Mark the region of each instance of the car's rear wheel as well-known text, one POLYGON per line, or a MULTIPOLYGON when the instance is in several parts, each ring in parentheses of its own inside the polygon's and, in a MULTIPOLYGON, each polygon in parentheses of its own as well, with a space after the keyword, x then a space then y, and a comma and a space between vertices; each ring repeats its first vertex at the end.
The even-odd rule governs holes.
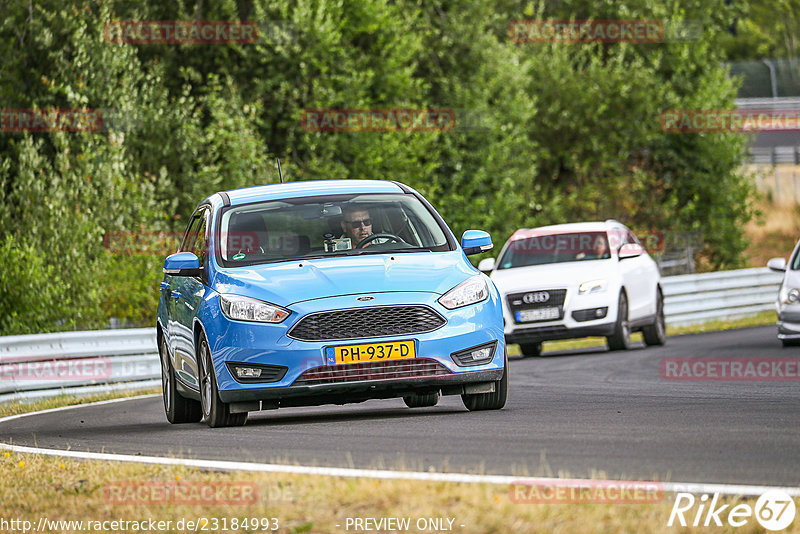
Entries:
POLYGON ((161 362, 162 388, 162 396, 166 417, 169 422, 173 424, 192 423, 200 421, 203 417, 200 402, 182 397, 176 390, 176 380, 174 371, 170 362, 168 350, 165 339, 162 337, 159 346, 159 350, 161 362))
POLYGON ((440 392, 436 391, 424 393, 413 393, 403 397, 405 404, 410 408, 432 407, 439 403, 440 397, 440 392))
POLYGON ((660 289, 657 290, 656 313, 656 318, 655 322, 642 328, 643 339, 646 345, 651 346, 658 346, 666 344, 666 329, 663 305, 663 297, 660 289))
POLYGON ((206 339, 201 336, 198 353, 198 369, 200 376, 200 386, 202 413, 208 426, 213 428, 217 427, 238 426, 244 425, 248 416, 247 412, 231 414, 229 404, 222 402, 219 396, 217 384, 210 351, 206 339))
POLYGON ((625 350, 629 349, 631 345, 630 334, 630 328, 628 320, 628 305, 627 298, 624 292, 620 292, 618 303, 617 321, 616 322, 614 332, 611 336, 607 336, 607 343, 610 350, 625 350))
POLYGON ((519 344, 520 350, 524 358, 535 357, 541 356, 542 352, 542 342, 536 343, 523 343, 519 344))
POLYGON ((504 407, 506 403, 508 394, 508 387, 509 368, 507 354, 504 357, 504 373, 502 378, 495 382, 495 391, 491 393, 467 394, 462 395, 462 400, 466 408, 471 411, 492 410, 498 410, 504 407))

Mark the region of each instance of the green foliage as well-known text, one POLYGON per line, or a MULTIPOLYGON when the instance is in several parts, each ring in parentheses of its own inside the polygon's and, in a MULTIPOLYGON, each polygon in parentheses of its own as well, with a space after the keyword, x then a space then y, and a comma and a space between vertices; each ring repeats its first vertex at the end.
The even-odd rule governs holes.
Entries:
POLYGON ((745 245, 741 229, 750 216, 749 189, 737 170, 742 154, 742 137, 717 134, 667 134, 660 130, 659 115, 664 109, 732 107, 735 88, 722 67, 721 45, 736 11, 697 0, 676 0, 656 5, 644 0, 566 0, 558 3, 492 2, 396 2, 377 0, 338 3, 309 0, 190 2, 46 1, 5 3, 0 9, 0 100, 3 108, 91 108, 104 110, 105 129, 100 132, 0 133, 0 281, 0 334, 99 326, 113 316, 134 324, 152 324, 163 255, 113 255, 102 247, 107 232, 180 232, 195 204, 215 191, 277 181, 273 157, 281 156, 288 179, 374 178, 399 180, 420 190, 439 210, 458 235, 470 227, 490 230, 498 247, 517 227, 613 217, 639 228, 703 231, 709 263, 719 267, 736 266, 745 245), (532 18, 654 18, 676 22, 701 20, 704 30, 697 40, 649 44, 512 44, 506 35, 511 19, 532 18), (250 45, 118 45, 103 40, 104 23, 117 20, 252 20, 260 23, 261 39, 250 45), (309 132, 300 127, 302 111, 311 108, 448 108, 456 111, 456 129, 442 132, 309 132))

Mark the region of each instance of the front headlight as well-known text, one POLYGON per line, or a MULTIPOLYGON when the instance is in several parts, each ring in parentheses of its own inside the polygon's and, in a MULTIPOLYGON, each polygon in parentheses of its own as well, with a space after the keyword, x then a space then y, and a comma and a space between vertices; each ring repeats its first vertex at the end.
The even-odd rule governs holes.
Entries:
POLYGON ((256 299, 235 295, 220 295, 220 306, 224 315, 230 319, 255 322, 274 323, 280 323, 290 315, 289 311, 285 309, 256 299))
POLYGON ((603 279, 598 279, 585 282, 579 285, 578 294, 588 294, 601 292, 606 291, 608 285, 607 280, 603 279))
POLYGON ((444 295, 438 299, 438 302, 448 309, 453 309, 476 303, 487 299, 489 295, 488 285, 482 275, 476 275, 459 284, 450 290, 444 295))
POLYGON ((797 304, 800 300, 800 289, 796 288, 791 288, 784 286, 780 292, 780 301, 784 304, 797 304))

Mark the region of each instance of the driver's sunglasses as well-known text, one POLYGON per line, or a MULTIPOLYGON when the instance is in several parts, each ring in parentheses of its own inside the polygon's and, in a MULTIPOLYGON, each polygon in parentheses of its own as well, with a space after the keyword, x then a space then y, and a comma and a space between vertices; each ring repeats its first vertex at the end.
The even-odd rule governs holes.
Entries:
POLYGON ((362 226, 371 226, 371 218, 366 218, 366 219, 350 221, 344 221, 353 228, 356 228, 362 226))

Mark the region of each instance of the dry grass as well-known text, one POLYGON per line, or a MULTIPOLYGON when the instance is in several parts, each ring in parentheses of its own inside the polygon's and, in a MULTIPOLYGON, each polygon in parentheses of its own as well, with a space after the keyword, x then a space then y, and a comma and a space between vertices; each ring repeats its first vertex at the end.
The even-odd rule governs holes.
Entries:
POLYGON ((751 267, 764 267, 769 259, 773 257, 783 257, 787 259, 800 237, 800 205, 779 205, 763 198, 756 204, 761 215, 746 226, 745 233, 750 243, 744 254, 745 263, 751 267))
MULTIPOLYGON (((39 519, 99 521, 123 519, 134 521, 148 519, 172 521, 172 532, 182 532, 174 527, 179 520, 211 519, 234 518, 278 518, 279 532, 346 532, 348 518, 402 517, 411 519, 411 532, 434 530, 416 530, 416 521, 422 518, 453 518, 453 532, 486 533, 662 532, 666 530, 677 532, 709 531, 705 529, 666 527, 673 501, 669 493, 659 504, 517 504, 510 499, 508 487, 499 485, 319 477, 303 475, 205 472, 191 468, 79 461, 12 453, 0 459, 0 476, 6 483, 0 485, 1 518, 25 519, 37 524, 39 519), (250 504, 187 504, 143 501, 123 504, 108 501, 106 485, 123 482, 150 483, 157 488, 179 483, 216 488, 222 483, 256 486, 250 504)), ((713 532, 750 533, 761 531, 752 518, 747 526, 715 528, 713 532)), ((725 503, 747 502, 752 506, 755 499, 726 498, 725 503)), ((800 532, 796 520, 792 532, 800 532)))

